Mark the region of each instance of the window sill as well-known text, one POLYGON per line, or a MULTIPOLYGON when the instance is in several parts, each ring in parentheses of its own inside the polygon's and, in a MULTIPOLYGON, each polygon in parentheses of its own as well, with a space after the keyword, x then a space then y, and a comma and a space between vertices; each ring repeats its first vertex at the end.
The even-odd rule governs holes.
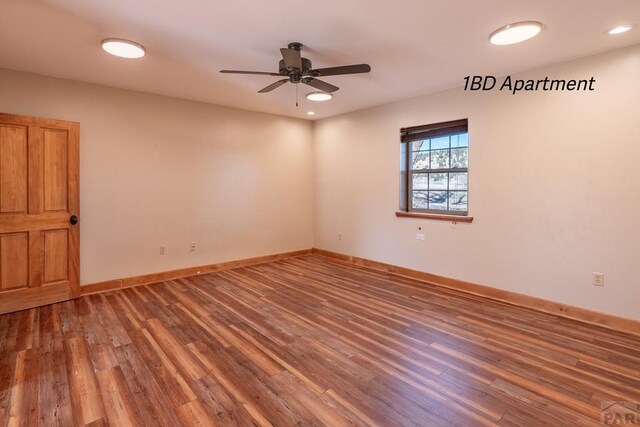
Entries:
POLYGON ((469 216, 462 216, 441 214, 425 213, 407 212, 403 212, 399 211, 395 213, 396 217, 403 217, 412 218, 427 219, 445 221, 456 223, 458 222, 471 223, 474 218, 469 216))

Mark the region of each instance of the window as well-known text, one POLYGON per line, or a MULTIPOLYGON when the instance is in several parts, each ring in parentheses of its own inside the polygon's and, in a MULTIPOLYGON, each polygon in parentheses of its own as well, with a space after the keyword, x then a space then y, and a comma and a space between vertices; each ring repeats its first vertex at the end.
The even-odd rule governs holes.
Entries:
POLYGON ((401 129, 401 191, 400 210, 407 212, 429 213, 464 216, 468 215, 468 130, 467 119, 449 122, 401 129))

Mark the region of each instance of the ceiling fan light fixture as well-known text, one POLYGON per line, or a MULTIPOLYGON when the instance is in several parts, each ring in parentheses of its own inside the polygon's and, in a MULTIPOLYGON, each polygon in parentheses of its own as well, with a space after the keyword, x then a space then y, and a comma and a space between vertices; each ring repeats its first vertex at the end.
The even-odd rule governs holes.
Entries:
POLYGON ((542 23, 535 21, 524 21, 507 25, 496 30, 489 37, 490 43, 494 45, 509 45, 523 42, 537 36, 542 31, 543 25, 542 23))
POLYGON ((611 35, 615 35, 624 33, 630 31, 633 27, 634 26, 630 24, 626 24, 624 25, 620 25, 613 28, 607 31, 607 34, 611 35))
POLYGON ((131 59, 136 59, 145 56, 146 50, 141 44, 129 40, 114 38, 109 38, 101 41, 101 45, 103 50, 115 56, 131 59))
POLYGON ((334 96, 330 93, 319 91, 314 91, 316 92, 311 92, 306 95, 307 100, 318 102, 331 100, 334 96))

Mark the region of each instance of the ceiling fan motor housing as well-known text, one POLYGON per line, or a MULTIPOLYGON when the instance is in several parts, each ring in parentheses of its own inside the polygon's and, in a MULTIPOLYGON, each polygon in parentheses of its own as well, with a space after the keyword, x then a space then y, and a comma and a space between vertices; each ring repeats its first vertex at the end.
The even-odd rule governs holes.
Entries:
POLYGON ((287 76, 293 77, 295 75, 301 76, 308 73, 308 71, 312 69, 312 63, 309 59, 305 58, 301 58, 302 66, 302 70, 288 69, 285 65, 284 60, 279 60, 279 70, 280 74, 287 76))

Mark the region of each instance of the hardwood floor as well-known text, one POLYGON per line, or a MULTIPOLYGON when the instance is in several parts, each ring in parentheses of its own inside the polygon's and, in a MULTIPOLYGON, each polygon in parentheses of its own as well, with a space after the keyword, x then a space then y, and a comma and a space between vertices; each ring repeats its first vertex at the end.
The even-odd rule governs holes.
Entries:
POLYGON ((84 426, 175 425, 417 425, 586 426, 615 421, 620 414, 640 424, 636 403, 640 401, 640 338, 518 308, 393 275, 347 265, 312 254, 302 257, 106 293, 0 316, 0 422, 6 425, 84 426))

